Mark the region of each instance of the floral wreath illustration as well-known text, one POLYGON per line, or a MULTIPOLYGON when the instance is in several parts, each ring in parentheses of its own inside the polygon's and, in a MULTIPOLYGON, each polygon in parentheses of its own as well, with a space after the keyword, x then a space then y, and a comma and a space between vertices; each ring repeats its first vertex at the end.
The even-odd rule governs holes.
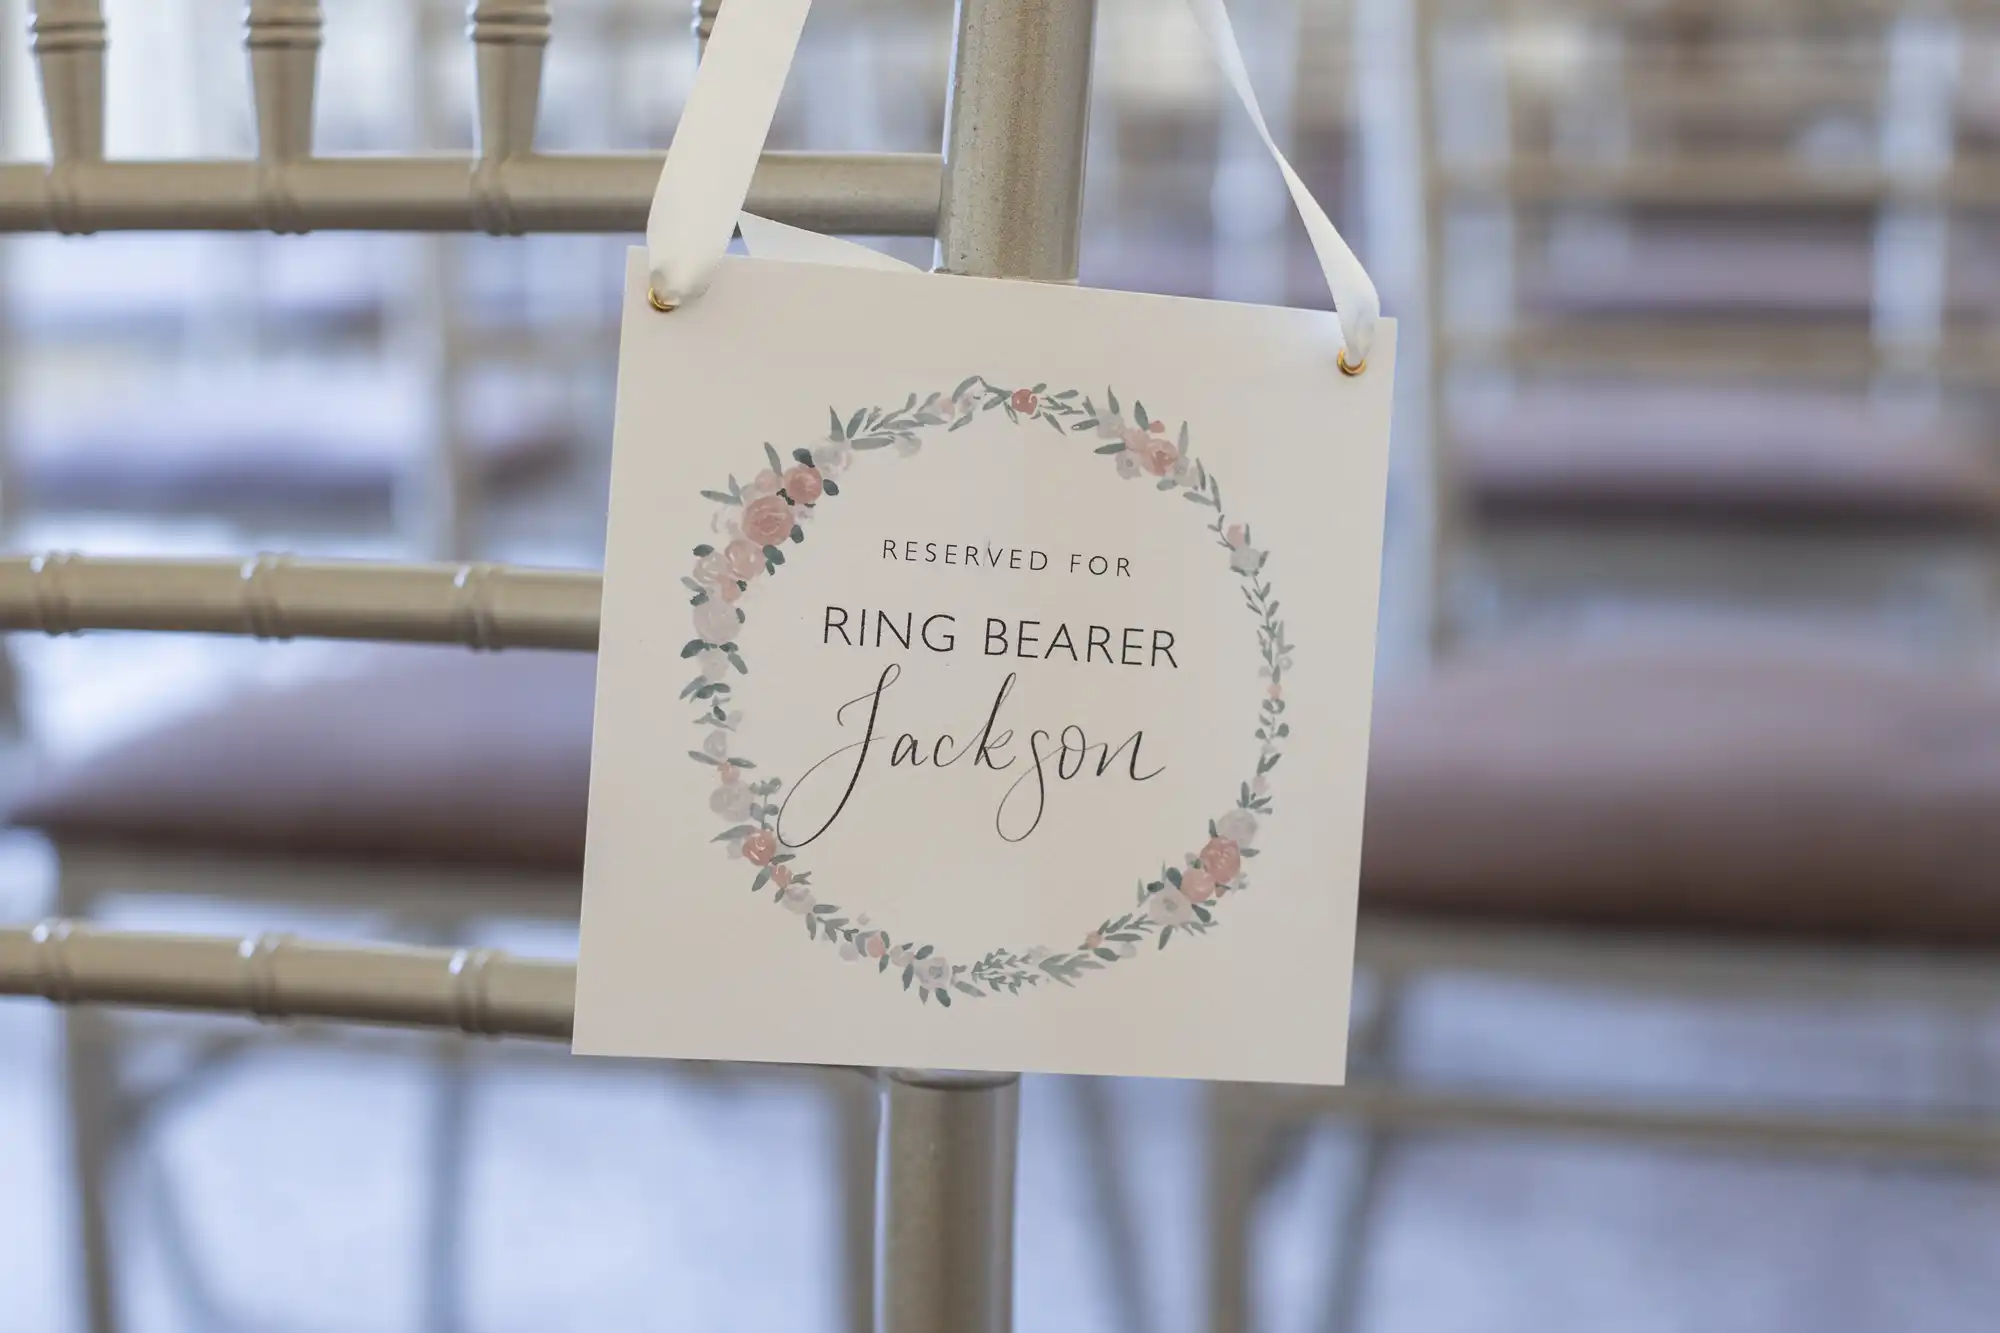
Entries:
POLYGON ((1107 389, 1103 409, 1074 389, 1050 393, 1045 384, 1008 390, 974 374, 949 394, 911 395, 901 409, 863 408, 844 418, 833 408, 825 441, 793 450, 789 464, 766 442, 766 467, 742 485, 731 476, 725 489, 700 492, 719 507, 714 522, 718 543, 694 545, 695 568, 682 581, 689 590, 694 634, 680 652, 698 670, 679 695, 701 707, 693 722, 706 733, 690 759, 714 770, 717 784, 708 804, 729 825, 713 839, 751 867, 751 893, 772 889, 776 904, 802 918, 808 938, 826 940, 846 961, 874 963, 879 973, 899 972, 903 989, 948 1008, 956 996, 983 998, 1053 981, 1069 987, 1082 975, 1132 958, 1148 937, 1162 950, 1178 935, 1204 935, 1214 927, 1220 901, 1245 890, 1261 822, 1273 813, 1268 779, 1290 734, 1282 683, 1293 652, 1264 568, 1267 559, 1247 524, 1229 522, 1217 480, 1192 456, 1185 422, 1175 438, 1135 400, 1129 424, 1114 393, 1107 389), (893 448, 904 458, 920 452, 927 432, 942 426, 946 435, 995 410, 1017 425, 1040 420, 1064 437, 1086 433, 1123 479, 1150 479, 1158 490, 1214 511, 1208 527, 1225 552, 1256 626, 1265 687, 1254 730, 1261 752, 1233 807, 1209 821, 1203 845, 1139 886, 1135 909, 1097 923, 1071 948, 993 949, 972 963, 953 963, 928 943, 896 939, 868 918, 816 898, 811 876, 781 844, 773 827, 784 782, 736 751, 732 742, 743 715, 733 708, 733 677, 750 671, 736 641, 747 618, 742 604, 760 580, 780 573, 790 549, 804 543, 817 506, 842 494, 839 481, 862 453, 893 448))

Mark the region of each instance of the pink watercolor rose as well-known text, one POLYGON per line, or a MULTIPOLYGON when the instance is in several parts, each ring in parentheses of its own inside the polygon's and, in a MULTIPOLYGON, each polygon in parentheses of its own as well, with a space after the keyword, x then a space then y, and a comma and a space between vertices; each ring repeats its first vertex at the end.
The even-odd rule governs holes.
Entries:
POLYGON ((870 959, 881 959, 887 951, 886 937, 877 931, 867 936, 863 950, 870 959))
POLYGON ((706 588, 715 588, 728 579, 729 567, 723 553, 712 551, 707 555, 698 558, 691 576, 696 583, 706 588))
POLYGON ((1192 868, 1182 873, 1181 892, 1190 903, 1198 904, 1205 903, 1215 895, 1216 887, 1215 881, 1205 870, 1192 868))
POLYGON ((1037 395, 1031 390, 1023 388, 1015 390, 1010 397, 1010 404, 1016 412, 1023 414, 1031 414, 1036 410, 1038 403, 1037 395))
POLYGON ((1104 942, 1104 937, 1100 932, 1092 931, 1083 939, 1082 948, 1087 951, 1094 950, 1102 946, 1104 942))
POLYGON ((1229 525, 1225 535, 1225 540, 1232 549, 1242 547, 1247 539, 1245 526, 1240 523, 1229 525))
POLYGON ((823 479, 817 470, 809 466, 799 465, 784 474, 784 489, 794 504, 809 505, 816 503, 822 496, 824 489, 823 479))
POLYGON ((747 501, 775 494, 783 484, 783 479, 777 471, 770 469, 763 469, 743 489, 743 495, 747 501))
POLYGON ((742 519, 742 529, 745 537, 759 547, 774 545, 785 540, 789 536, 794 523, 790 506, 783 497, 773 494, 757 498, 746 505, 742 519))
POLYGON ((1217 885, 1226 884, 1235 879, 1241 868, 1241 856, 1238 844, 1226 838, 1217 836, 1210 839, 1201 850, 1198 858, 1203 869, 1217 885))
POLYGON ((730 542, 723 554, 730 573, 737 579, 747 581, 754 579, 765 571, 765 558, 761 547, 746 539, 740 539, 730 542))
POLYGON ((718 779, 725 785, 734 785, 740 781, 741 770, 732 764, 725 762, 718 766, 718 779))
POLYGON ((771 882, 781 889, 788 887, 793 881, 793 873, 787 865, 778 864, 771 867, 771 882))
POLYGON ((760 867, 770 864, 778 849, 777 838, 770 829, 758 829, 744 838, 742 846, 742 852, 745 859, 760 867))
POLYGON ((1179 458, 1177 447, 1163 437, 1135 429, 1127 429, 1124 439, 1128 451, 1136 457, 1143 470, 1156 477, 1164 476, 1173 470, 1179 458))

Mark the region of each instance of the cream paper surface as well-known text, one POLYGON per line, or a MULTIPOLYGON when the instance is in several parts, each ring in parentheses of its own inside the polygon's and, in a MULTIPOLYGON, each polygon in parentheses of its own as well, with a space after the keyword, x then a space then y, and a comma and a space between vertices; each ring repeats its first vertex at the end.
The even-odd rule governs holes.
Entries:
POLYGON ((643 251, 627 265, 574 1045, 578 1053, 1327 1082, 1343 1077, 1394 353, 1394 324, 1384 323, 1365 375, 1340 375, 1333 315, 1031 284, 730 259, 704 296, 665 316, 647 305, 643 251))

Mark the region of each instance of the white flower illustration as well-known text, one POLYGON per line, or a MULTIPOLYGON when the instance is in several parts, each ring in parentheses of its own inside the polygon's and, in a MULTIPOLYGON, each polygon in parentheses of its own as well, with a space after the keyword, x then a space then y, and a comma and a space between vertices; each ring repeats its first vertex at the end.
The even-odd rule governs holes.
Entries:
POLYGON ((1217 835, 1245 847, 1253 845, 1258 828, 1258 821, 1250 811, 1238 808, 1230 810, 1216 821, 1217 835))
POLYGON ((711 795, 709 803, 712 811, 727 820, 739 822, 749 817, 754 798, 743 783, 719 784, 711 795))
POLYGON ((704 678, 711 682, 720 681, 729 673, 729 662, 726 654, 715 648, 708 648, 698 654, 696 659, 704 678))
POLYGON ((916 963, 916 976, 918 983, 932 989, 939 989, 949 985, 952 973, 951 965, 942 955, 935 954, 916 963))
POLYGON ((1194 915, 1191 904, 1178 888, 1168 885, 1150 895, 1146 901, 1146 909, 1149 916, 1160 925, 1167 926, 1177 925, 1192 920, 1194 915))
POLYGON ((837 477, 843 473, 852 461, 852 448, 848 441, 842 439, 837 441, 830 441, 814 448, 811 452, 814 466, 827 478, 837 477))
POLYGON ((816 904, 813 896, 806 886, 795 882, 783 888, 781 896, 783 904, 787 910, 802 916, 810 913, 816 904))
POLYGON ((712 598, 693 608, 693 624, 696 635, 707 644, 717 645, 734 642, 739 629, 739 622, 734 608, 718 600, 712 598))
POLYGON ((1231 568, 1241 574, 1255 574, 1260 570, 1265 558, 1264 553, 1248 545, 1237 548, 1232 554, 1230 560, 1231 568))
POLYGON ((718 728, 711 731, 703 741, 702 749, 707 756, 718 761, 727 760, 729 753, 729 733, 718 728))

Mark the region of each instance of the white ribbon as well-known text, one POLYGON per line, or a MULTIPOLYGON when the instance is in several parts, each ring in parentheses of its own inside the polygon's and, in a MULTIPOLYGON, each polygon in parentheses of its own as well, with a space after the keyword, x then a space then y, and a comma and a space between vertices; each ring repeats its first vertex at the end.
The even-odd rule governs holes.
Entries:
POLYGON ((738 214, 737 223, 746 249, 753 257, 770 260, 913 272, 923 271, 916 266, 864 245, 781 223, 745 212, 738 214))
POLYGON ((664 163, 649 212, 646 239, 654 299, 675 305, 700 295, 707 287, 734 233, 812 0, 729 0, 721 5, 664 163))
MULTIPOLYGON (((741 213, 812 0, 724 0, 666 158, 648 218, 647 243, 653 294, 673 306, 704 292, 739 224, 750 253, 764 258, 897 269, 913 267, 871 249, 741 213)), ((1335 303, 1348 362, 1365 363, 1380 315, 1380 298, 1365 269, 1277 145, 1258 105, 1224 0, 1186 0, 1222 76, 1241 103, 1281 173, 1310 240, 1335 303)))

